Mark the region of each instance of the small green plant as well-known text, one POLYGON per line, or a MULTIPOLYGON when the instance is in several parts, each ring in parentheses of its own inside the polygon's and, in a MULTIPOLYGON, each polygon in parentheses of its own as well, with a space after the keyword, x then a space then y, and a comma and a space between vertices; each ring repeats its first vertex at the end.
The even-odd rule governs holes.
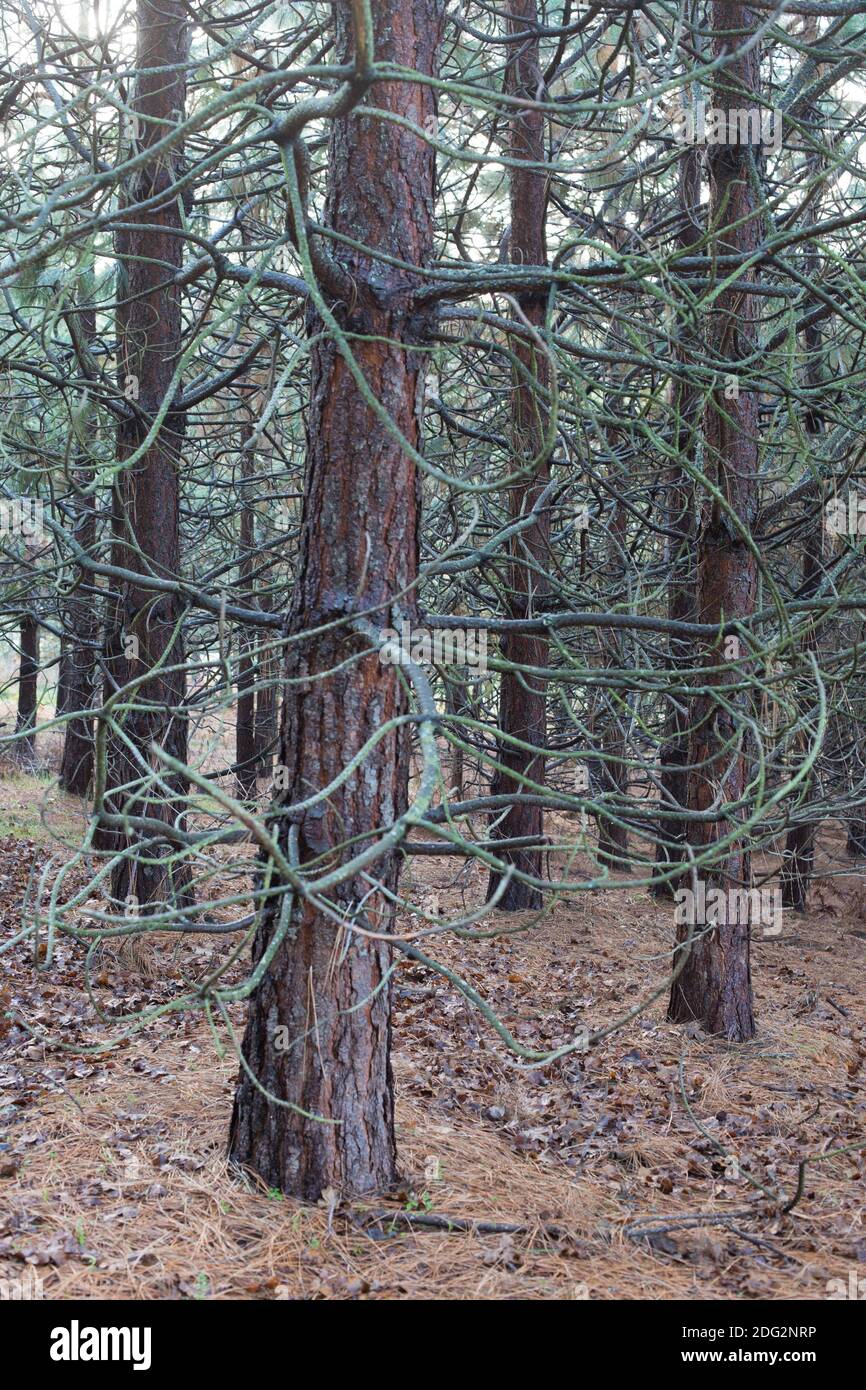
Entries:
POLYGON ((408 1212, 418 1211, 422 1209, 429 1214, 433 1209, 434 1203, 430 1194, 426 1190, 421 1193, 410 1192, 406 1202, 405 1210, 408 1212))

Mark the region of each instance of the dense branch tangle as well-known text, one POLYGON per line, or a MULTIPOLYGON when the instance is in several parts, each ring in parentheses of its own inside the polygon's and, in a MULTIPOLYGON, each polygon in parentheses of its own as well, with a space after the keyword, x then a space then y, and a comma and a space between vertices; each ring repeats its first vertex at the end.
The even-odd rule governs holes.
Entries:
MULTIPOLYGON (((85 830, 33 879, 21 939, 45 938, 47 969, 58 932, 88 943, 165 933, 209 933, 233 942, 210 975, 171 1006, 203 1009, 234 1043, 233 1006, 249 1001, 230 1151, 273 1185, 301 1195, 387 1186, 396 1173, 389 1057, 391 980, 402 956, 443 971, 519 1058, 548 1062, 544 1049, 523 1046, 437 955, 437 936, 528 930, 570 894, 644 887, 661 897, 702 880, 734 895, 781 868, 790 905, 802 905, 815 869, 815 827, 831 816, 849 824, 853 851, 865 849, 860 538, 863 300, 862 74, 866 25, 849 6, 746 7, 737 3, 443 5, 437 0, 264 6, 133 4, 95 13, 21 2, 7 8, 0 103, 4 134, 0 456, 6 757, 38 770, 62 740, 61 783, 81 798, 85 830), (471 900, 459 920, 429 910, 416 863, 438 855, 471 900), (252 967, 241 985, 226 974, 252 948, 252 967), (833 498, 846 521, 824 525, 833 498)), ((753 1033, 748 924, 673 927, 670 952, 636 1009, 672 988, 671 1015, 739 1041, 753 1033)), ((623 1021, 594 1019, 558 1052, 582 1049, 623 1021)))

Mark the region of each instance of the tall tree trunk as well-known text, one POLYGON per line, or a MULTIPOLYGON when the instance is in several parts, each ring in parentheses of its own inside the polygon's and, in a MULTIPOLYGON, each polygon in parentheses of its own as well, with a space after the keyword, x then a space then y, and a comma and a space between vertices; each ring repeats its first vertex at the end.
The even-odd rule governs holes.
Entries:
MULTIPOLYGON (((250 797, 255 793, 259 761, 256 733, 256 663, 254 657, 255 638, 248 628, 240 627, 239 634, 240 654, 238 664, 236 722, 236 759, 238 787, 241 797, 250 797)), ((238 560, 239 603, 250 609, 255 606, 255 587, 252 577, 255 564, 255 512, 251 486, 255 468, 254 453, 243 446, 240 455, 242 492, 239 517, 238 560)), ((253 429, 247 424, 243 434, 243 445, 249 443, 253 429)))
MULTIPOLYGON (((62 646, 58 684, 57 713, 80 713, 65 725, 59 784, 69 793, 84 796, 92 783, 94 751, 92 715, 86 714, 92 707, 95 688, 95 645, 98 629, 96 593, 91 576, 80 568, 76 588, 65 603, 63 613, 64 638, 62 646)), ((74 538, 83 549, 91 554, 96 538, 95 497, 91 494, 75 498, 74 538)), ((75 475, 82 486, 93 480, 89 470, 81 470, 75 475)))
MULTIPOLYGON (((111 603, 106 655, 108 670, 107 697, 131 681, 140 681, 127 698, 134 707, 116 715, 145 767, 119 739, 109 735, 104 810, 110 815, 123 813, 168 823, 178 815, 185 789, 180 780, 165 776, 173 794, 169 799, 157 788, 116 792, 126 781, 138 782, 154 764, 151 741, 179 760, 186 761, 187 731, 184 672, 168 670, 184 661, 177 599, 128 582, 118 583, 111 603)), ((158 206, 127 214, 117 235, 118 273, 118 331, 121 386, 130 401, 131 411, 118 427, 118 459, 128 459, 138 450, 169 391, 181 347, 181 291, 172 282, 182 262, 181 213, 177 196, 170 196, 158 206)), ((175 578, 180 572, 179 519, 179 465, 184 426, 183 414, 170 408, 157 435, 137 462, 120 472, 113 490, 113 563, 138 573, 175 578)), ((137 89, 132 104, 138 118, 138 148, 149 149, 184 115, 188 12, 182 0, 137 0, 137 89)), ((169 902, 179 885, 163 864, 163 852, 151 846, 140 856, 141 837, 109 824, 100 836, 100 848, 130 851, 112 873, 112 892, 119 901, 133 895, 141 906, 169 902)), ((128 204, 156 196, 173 182, 181 153, 177 146, 140 168, 125 195, 128 204)))
MULTIPOLYGON (((390 1049, 389 941, 353 933, 353 924, 388 934, 394 907, 362 874, 328 891, 340 925, 306 899, 295 903, 292 925, 252 999, 243 1047, 250 1070, 273 1095, 327 1121, 312 1119, 271 1103, 243 1071, 239 1079, 230 1134, 230 1156, 287 1193, 315 1201, 325 1189, 368 1191, 387 1187, 397 1176, 390 1049), (285 1027, 289 1046, 275 1047, 275 1026, 285 1027)), ((367 404, 335 343, 328 337, 314 348, 300 566, 288 631, 296 635, 357 610, 375 608, 383 620, 414 616, 414 601, 404 596, 417 574, 419 510, 415 463, 367 404)), ((300 864, 325 856, 330 869, 352 857, 351 837, 377 837, 406 807, 410 743, 406 727, 385 736, 348 780, 301 814, 287 809, 330 784, 371 736, 406 707, 396 670, 372 654, 339 669, 364 640, 344 626, 289 644, 286 667, 287 683, 282 718, 280 759, 289 772, 280 840, 285 847, 292 819, 300 864)), ((331 176, 326 213, 330 226, 354 240, 421 268, 432 257, 435 160, 427 142, 390 121, 351 115, 333 123, 329 157, 331 176)), ((412 445, 420 441, 423 358, 411 350, 419 327, 411 321, 409 296, 421 277, 347 247, 339 252, 353 288, 352 302, 338 302, 334 310, 351 339, 353 352, 368 384, 412 445)), ((399 0, 372 7, 375 59, 389 64, 434 74, 442 15, 441 0, 399 0)), ((427 126, 435 113, 433 90, 418 82, 375 84, 364 101, 427 126)), ((346 62, 354 51, 351 18, 362 6, 338 0, 335 9, 339 61, 346 62)), ((397 885, 398 859, 391 853, 369 869, 388 890, 397 885)), ((253 951, 258 960, 272 935, 280 908, 266 908, 253 951)))
POLYGON ((61 633, 59 645, 58 674, 55 696, 55 717, 60 717, 72 708, 70 690, 70 675, 69 671, 70 661, 69 643, 65 634, 61 633))
MULTIPOLYGON (((280 648, 275 646, 271 636, 265 650, 259 652, 255 670, 255 678, 257 685, 255 712, 255 743, 258 775, 265 778, 271 775, 279 731, 278 691, 280 680, 280 648)), ((266 611, 272 611, 272 595, 265 590, 259 597, 259 607, 266 611)))
MULTIPOLYGON (((668 593, 668 615, 673 622, 694 621, 696 604, 694 550, 695 545, 694 480, 679 462, 672 463, 667 480, 667 536, 665 543, 669 568, 668 593)), ((656 859, 657 869, 664 870, 683 861, 686 837, 686 821, 677 818, 676 808, 686 809, 688 797, 688 764, 689 714, 683 703, 671 698, 660 759, 661 813, 659 820, 656 859)), ((681 223, 677 241, 685 251, 700 238, 700 161, 697 149, 688 146, 680 158, 678 187, 681 223)), ((696 453, 697 411, 698 393, 685 375, 674 381, 672 395, 676 450, 694 464, 696 453)), ((692 644, 672 634, 669 639, 668 668, 674 681, 679 670, 693 661, 692 644)), ((694 330, 682 326, 678 332, 677 361, 687 369, 695 346, 694 330)), ((672 880, 656 880, 651 891, 657 897, 672 897, 675 885, 672 880)))
MULTIPOLYGON (((718 382, 705 407, 705 471, 729 504, 726 510, 712 497, 703 502, 697 545, 698 621, 715 624, 749 616, 754 610, 757 584, 757 560, 737 528, 737 520, 750 535, 757 509, 758 397, 740 378, 742 360, 753 354, 756 336, 756 297, 730 287, 717 298, 710 312, 709 338, 712 351, 737 383, 738 395, 726 399, 724 378, 718 382)), ((698 1021, 707 1032, 742 1041, 755 1032, 750 967, 750 924, 727 921, 700 932, 672 989, 669 1016, 674 1022, 698 1021)), ((693 699, 689 784, 689 809, 706 812, 719 800, 718 820, 693 823, 689 832, 696 848, 703 849, 733 830, 739 814, 725 809, 743 797, 748 773, 744 725, 709 692, 693 699)), ((720 254, 750 255, 761 240, 761 223, 750 168, 753 150, 746 144, 718 144, 708 149, 710 242, 720 254)), ((716 73, 713 105, 721 111, 754 107, 760 80, 760 56, 757 44, 716 73)), ((711 11, 716 55, 741 48, 757 23, 754 13, 736 0, 715 0, 711 11)), ((707 880, 726 893, 750 886, 751 862, 747 841, 734 841, 707 880)), ((717 688, 735 706, 745 707, 743 696, 729 693, 734 676, 725 669, 726 654, 732 651, 724 639, 709 646, 703 657, 707 669, 703 684, 717 688)))
MULTIPOLYGON (((79 566, 75 587, 62 606, 61 617, 63 630, 57 696, 57 714, 79 714, 64 726, 64 738, 59 781, 64 790, 79 796, 86 795, 92 783, 94 763, 94 722, 91 713, 97 681, 96 644, 98 633, 98 593, 93 577, 83 566, 79 566)), ((73 538, 83 550, 92 555, 96 540, 96 498, 93 489, 94 473, 85 456, 85 449, 79 447, 72 474, 73 493, 71 504, 73 538)), ((80 311, 70 310, 65 318, 74 344, 89 349, 96 334, 96 314, 92 302, 92 260, 89 277, 89 292, 80 311)), ((88 33, 87 5, 82 1, 79 7, 80 34, 88 33)))
MULTIPOLYGON (((783 906, 798 911, 805 910, 808 891, 813 876, 817 825, 814 820, 791 825, 787 836, 780 880, 783 906)), ((811 598, 820 584, 822 574, 822 531, 811 530, 805 537, 802 564, 802 598, 811 598)), ((806 356, 805 376, 807 384, 816 395, 822 386, 821 355, 822 333, 818 323, 808 323, 803 333, 806 356)), ((823 433, 823 425, 820 409, 811 403, 805 413, 805 431, 810 441, 823 433)), ((805 274, 814 279, 819 271, 819 256, 814 243, 810 243, 805 258, 805 274)), ((818 642, 815 626, 809 625, 802 643, 803 651, 817 651, 818 642)), ((813 15, 804 21, 805 36, 814 42, 818 35, 818 19, 813 15)), ((820 211, 814 200, 806 214, 807 223, 814 226, 820 211)), ((822 161, 820 155, 811 159, 812 172, 816 173, 822 161)), ((803 794, 806 800, 812 795, 812 779, 803 794)), ((813 118, 816 114, 814 109, 809 113, 813 118)))
MULTIPOLYGON (((813 875, 817 824, 814 820, 793 824, 788 830, 780 879, 783 906, 799 911, 805 910, 808 891, 813 875)), ((802 597, 807 598, 812 596, 820 582, 822 572, 821 557, 821 531, 814 531, 806 535, 803 556, 803 574, 802 597)), ((811 625, 803 640, 803 649, 807 651, 817 649, 817 633, 811 625)), ((807 430, 810 435, 821 430, 810 429, 810 419, 814 412, 807 413, 807 430)), ((808 798, 811 791, 811 783, 804 794, 808 798)), ((805 738, 801 746, 805 751, 805 738)))
MULTIPOLYGON (((600 814, 597 819, 598 829, 598 855, 602 867, 619 874, 631 872, 627 827, 620 823, 624 811, 623 803, 628 792, 627 741, 623 724, 624 712, 610 693, 605 698, 600 720, 600 751, 607 756, 596 761, 597 779, 602 790, 601 805, 607 803, 612 814, 600 814)), ((614 589, 624 591, 625 562, 623 553, 627 542, 627 514, 617 498, 615 502, 607 548, 611 583, 614 589)), ((623 638, 616 630, 605 633, 603 638, 607 664, 621 669, 625 663, 623 638)), ((615 434, 611 429, 608 433, 608 442, 612 447, 615 434)), ((623 478, 619 485, 627 486, 623 478)))
MULTIPOLYGON (((464 753, 462 748, 452 745, 450 749, 450 763, 448 777, 448 793, 450 798, 456 801, 462 801, 464 792, 464 753)), ((466 687, 448 679, 445 688, 445 698, 447 713, 452 716, 459 716, 466 713, 466 687)), ((466 733, 459 725, 454 730, 456 737, 463 739, 466 733)))
MULTIPOLYGON (((512 392, 512 432, 515 465, 528 467, 542 451, 544 407, 537 387, 544 388, 548 379, 547 360, 532 343, 521 337, 512 345, 520 368, 512 392)), ((510 174, 510 258, 513 263, 541 265, 546 261, 545 219, 547 178, 541 169, 517 167, 510 174)), ((514 795, 516 799, 495 832, 502 838, 540 836, 543 831, 543 808, 520 801, 520 786, 513 773, 543 784, 546 764, 543 755, 501 742, 496 760, 506 770, 493 773, 491 795, 514 795)), ((546 682, 515 671, 503 671, 500 686, 499 726, 502 732, 540 749, 547 745, 546 682)), ((533 561, 548 570, 549 517, 545 515, 512 542, 509 575, 510 617, 530 617, 547 588, 531 567, 533 561)), ((526 162, 539 163, 544 160, 544 117, 540 111, 523 109, 511 121, 511 156, 526 162)), ((540 81, 539 42, 532 36, 516 47, 506 74, 510 92, 530 100, 537 95, 540 81)), ((509 634, 501 642, 502 655, 516 666, 546 666, 549 643, 545 636, 509 634)), ((550 478, 546 459, 524 480, 509 487, 509 515, 516 520, 530 512, 550 478)), ((512 877, 497 907, 512 911, 541 907, 543 899, 540 888, 512 877)), ((508 29, 511 34, 531 32, 537 27, 537 0, 513 0, 508 9, 508 29)), ((503 850, 501 857, 519 871, 538 879, 542 874, 542 854, 539 849, 503 850)), ((546 304, 544 296, 525 294, 518 297, 524 315, 535 328, 544 325, 546 304)), ((488 900, 499 887, 500 874, 490 873, 488 900)))
POLYGON ((31 770, 35 768, 36 747, 34 730, 37 721, 40 636, 38 622, 32 613, 24 613, 21 618, 19 630, 19 668, 16 725, 16 733, 26 733, 13 746, 15 758, 24 769, 31 770))

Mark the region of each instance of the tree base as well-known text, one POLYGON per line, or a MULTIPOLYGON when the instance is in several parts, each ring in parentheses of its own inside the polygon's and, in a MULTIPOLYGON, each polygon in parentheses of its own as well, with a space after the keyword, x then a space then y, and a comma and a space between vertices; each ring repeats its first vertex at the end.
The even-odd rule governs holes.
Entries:
MULTIPOLYGON (((534 886, 512 879, 495 905, 498 911, 516 912, 542 909, 544 902, 544 896, 541 890, 534 886)), ((502 880, 502 875, 491 873, 489 880, 486 901, 491 902, 502 880)))

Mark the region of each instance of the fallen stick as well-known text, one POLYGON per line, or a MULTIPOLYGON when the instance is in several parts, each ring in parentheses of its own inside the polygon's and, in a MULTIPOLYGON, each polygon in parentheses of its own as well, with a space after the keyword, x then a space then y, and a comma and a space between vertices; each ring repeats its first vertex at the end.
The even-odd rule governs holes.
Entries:
POLYGON ((552 1224, 535 1225, 507 1223, 474 1218, 466 1218, 429 1213, 385 1209, 353 1214, 353 1219, 362 1224, 400 1224, 408 1227, 444 1231, 450 1233, 496 1234, 531 1234, 538 1231, 555 1240, 576 1239, 566 1228, 552 1224))

